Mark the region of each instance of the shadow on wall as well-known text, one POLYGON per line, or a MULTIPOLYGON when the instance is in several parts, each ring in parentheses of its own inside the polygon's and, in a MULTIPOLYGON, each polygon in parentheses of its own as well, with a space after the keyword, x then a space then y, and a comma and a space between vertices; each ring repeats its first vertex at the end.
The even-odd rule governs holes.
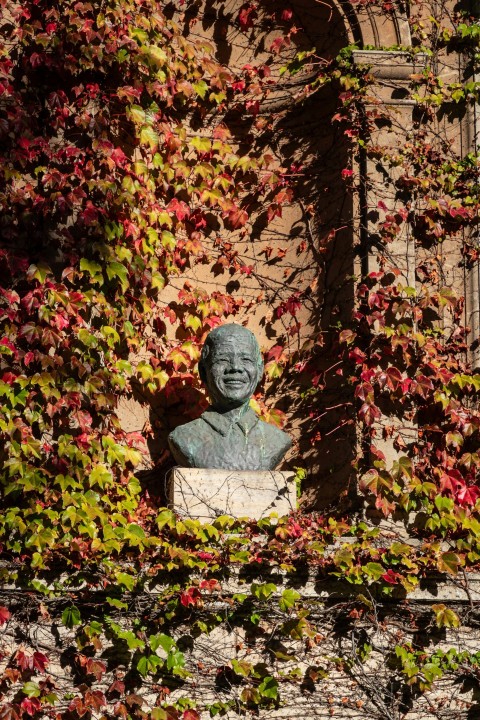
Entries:
MULTIPOLYGON (((243 153, 271 151, 285 168, 293 168, 296 194, 284 216, 268 224, 265 208, 255 208, 249 238, 242 243, 233 232, 230 238, 256 270, 254 276, 215 275, 215 255, 211 267, 191 273, 193 281, 207 288, 253 298, 262 295, 265 299, 234 320, 247 323, 266 349, 285 344, 293 361, 283 376, 265 385, 267 405, 281 409, 287 416, 286 430, 296 439, 296 447, 285 467, 304 467, 308 474, 304 486, 304 507, 342 512, 356 498, 352 466, 356 453, 356 435, 353 420, 353 392, 347 381, 349 373, 340 359, 337 339, 340 327, 351 325, 354 299, 354 244, 352 196, 346 190, 341 171, 349 165, 349 154, 342 128, 332 119, 338 110, 340 88, 330 84, 300 103, 296 98, 306 80, 300 76, 287 77, 270 95, 259 117, 271 118, 270 108, 278 107, 269 133, 254 133, 252 118, 237 110, 224 119, 237 145, 243 153), (297 295, 302 308, 294 314, 281 310, 297 295), (266 244, 274 249, 270 258, 264 250, 266 244)), ((292 47, 287 49, 290 59, 298 51, 316 48, 316 74, 349 43, 343 19, 335 6, 310 0, 264 3, 265 13, 257 18, 250 34, 241 33, 235 21, 240 6, 238 2, 214 3, 208 0, 188 8, 185 32, 203 33, 217 44, 217 58, 236 72, 247 64, 258 65, 268 54, 273 78, 288 58, 265 53, 279 32, 283 10, 293 9, 293 21, 300 30, 291 36, 292 47), (190 22, 195 15, 200 22, 190 22)), ((174 427, 200 415, 206 405, 195 382, 182 385, 182 397, 169 406, 168 393, 156 399, 151 411, 151 420, 159 429, 152 438, 151 449, 157 460, 156 476, 165 474, 172 462, 165 449, 167 435, 174 427)))
POLYGON ((338 88, 330 85, 320 90, 299 108, 293 108, 279 125, 279 145, 283 157, 292 162, 301 164, 304 169, 295 193, 304 212, 300 222, 292 229, 307 241, 309 258, 314 270, 314 279, 304 294, 305 305, 308 310, 308 332, 303 344, 306 352, 299 352, 299 362, 291 373, 279 379, 270 392, 281 398, 280 407, 284 407, 298 441, 298 464, 308 471, 307 479, 303 486, 305 507, 343 510, 353 499, 355 494, 352 466, 356 453, 356 434, 353 419, 353 391, 347 380, 349 373, 339 357, 338 338, 339 328, 351 325, 354 300, 354 256, 352 195, 346 192, 341 173, 348 165, 348 153, 342 130, 331 120, 337 109, 338 88), (302 354, 309 359, 302 369, 302 354))
MULTIPOLYGON (((291 426, 298 441, 298 459, 292 463, 306 468, 308 474, 303 486, 304 507, 342 511, 355 499, 355 483, 352 466, 356 453, 356 433, 353 421, 353 391, 346 379, 349 373, 339 359, 337 340, 339 327, 351 324, 354 300, 354 249, 352 196, 346 190, 341 171, 349 166, 349 154, 343 129, 332 119, 338 110, 340 87, 330 84, 323 87, 299 106, 293 106, 277 126, 278 149, 284 165, 294 164, 302 168, 296 187, 296 197, 303 211, 300 221, 291 229, 308 243, 309 258, 314 269, 314 281, 306 288, 305 304, 309 311, 307 344, 309 361, 302 372, 290 372, 272 390, 288 413, 291 426)), ((349 43, 343 19, 335 6, 308 0, 300 0, 292 5, 305 32, 299 39, 299 50, 307 43, 316 48, 319 71, 349 43)))

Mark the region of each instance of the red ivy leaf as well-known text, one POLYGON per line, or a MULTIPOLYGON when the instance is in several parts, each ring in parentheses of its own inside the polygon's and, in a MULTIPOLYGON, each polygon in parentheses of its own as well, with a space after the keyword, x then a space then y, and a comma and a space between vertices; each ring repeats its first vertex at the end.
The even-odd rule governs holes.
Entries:
POLYGON ((228 220, 233 230, 244 226, 248 219, 248 215, 246 211, 240 208, 236 207, 228 212, 228 220))
POLYGON ((86 202, 86 207, 80 215, 81 220, 83 221, 85 225, 92 225, 96 223, 99 215, 99 211, 90 200, 86 202))
POLYGON ((268 222, 270 222, 276 217, 282 218, 282 206, 276 203, 273 203, 268 207, 267 212, 268 222))
POLYGON ((33 669, 33 656, 29 656, 22 650, 18 650, 15 657, 16 662, 19 667, 23 670, 33 669))
POLYGON ((110 157, 118 167, 122 167, 127 162, 127 158, 125 154, 121 148, 117 147, 110 153, 110 157))
POLYGON ((98 711, 102 707, 106 705, 106 700, 103 692, 97 690, 91 691, 87 690, 84 697, 84 701, 86 708, 98 711))
POLYGON ((0 606, 0 626, 4 625, 8 620, 11 616, 11 614, 9 610, 5 607, 4 606, 0 606))
POLYGON ((3 337, 0 341, 0 345, 2 345, 8 348, 13 352, 15 352, 15 347, 13 343, 6 337, 3 337))
POLYGON ((68 707, 68 712, 75 712, 80 718, 87 713, 87 708, 80 697, 75 697, 70 703, 68 707))
POLYGON ((195 710, 187 710, 183 713, 182 718, 182 720, 200 720, 200 716, 198 712, 195 710))
POLYGON ((34 354, 32 351, 28 351, 25 355, 24 358, 24 362, 25 366, 28 366, 34 359, 34 354))
POLYGON ((120 680, 115 680, 110 686, 108 690, 108 694, 110 695, 114 693, 117 693, 121 695, 125 692, 125 683, 120 680))
POLYGON ((364 421, 367 426, 371 426, 375 421, 380 419, 381 415, 381 412, 377 406, 366 403, 363 403, 358 413, 360 418, 364 421))
POLYGON ((430 392, 434 387, 432 381, 424 375, 418 374, 412 383, 412 392, 417 394, 424 398, 427 398, 430 392))
POLYGON ((46 668, 49 663, 49 660, 46 655, 38 651, 34 652, 32 661, 33 663, 33 668, 42 673, 45 672, 46 668))
POLYGON ((185 591, 181 593, 180 597, 180 601, 183 606, 187 607, 191 605, 195 606, 198 605, 201 600, 201 594, 198 588, 194 587, 190 587, 185 591))
POLYGON ((401 579, 401 575, 400 574, 395 572, 391 569, 388 570, 388 571, 381 576, 384 581, 392 585, 394 585, 398 584, 400 579, 401 579))
POLYGON ((386 518, 395 510, 395 504, 389 501, 385 498, 381 496, 376 496, 375 507, 381 511, 386 518))
POLYGON ((254 21, 257 17, 256 6, 252 3, 248 3, 243 6, 240 10, 238 18, 241 29, 245 31, 250 28, 254 27, 254 21))
POLYGON ((275 38, 270 47, 271 52, 279 53, 283 45, 283 37, 279 36, 280 37, 275 38))
POLYGON ((94 675, 98 682, 100 681, 106 671, 106 665, 102 661, 92 658, 88 658, 86 665, 86 669, 88 674, 94 675))
POLYGON ((172 212, 174 212, 178 220, 182 222, 185 218, 190 216, 190 209, 188 205, 184 201, 180 201, 176 198, 173 198, 168 205, 167 209, 172 212))
POLYGON ((41 704, 39 699, 35 697, 30 698, 24 698, 21 703, 20 707, 24 711, 30 716, 32 716, 41 709, 41 704))
POLYGON ((397 390, 402 381, 402 374, 398 369, 394 367, 390 367, 378 376, 378 381, 379 385, 382 389, 386 386, 393 391, 397 390))
POLYGON ((7 703, 3 703, 0 707, 0 720, 20 720, 21 715, 19 711, 19 706, 15 704, 7 703))
POLYGON ((480 489, 476 486, 464 486, 456 493, 455 499, 460 505, 465 506, 474 506, 477 500, 480 495, 480 489))
MULTIPOLYGON (((201 589, 204 589, 210 592, 212 592, 215 590, 220 589, 220 585, 218 581, 214 579, 209 579, 211 580, 205 580, 201 581, 200 586, 201 589)), ((204 553, 204 554, 208 554, 212 557, 214 556, 208 553, 204 553)), ((200 553, 201 552, 198 553, 198 557, 200 553)))
POLYGON ((259 114, 260 109, 260 105, 258 100, 250 100, 245 103, 247 113, 256 116, 259 114))
POLYGON ((281 345, 275 345, 268 351, 267 356, 267 360, 272 360, 279 361, 281 358, 284 359, 284 347, 281 345))
POLYGON ((244 274, 248 276, 251 275, 254 270, 254 267, 252 266, 241 265, 239 269, 240 269, 240 273, 244 274))

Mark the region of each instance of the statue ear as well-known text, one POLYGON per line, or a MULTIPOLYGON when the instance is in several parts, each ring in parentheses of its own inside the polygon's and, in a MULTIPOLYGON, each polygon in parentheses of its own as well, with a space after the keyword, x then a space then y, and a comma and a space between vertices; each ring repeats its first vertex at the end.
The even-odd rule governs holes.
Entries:
POLYGON ((199 375, 201 380, 203 384, 207 385, 206 369, 204 363, 200 359, 198 366, 199 375))
POLYGON ((257 363, 257 385, 259 384, 263 376, 264 372, 264 365, 263 361, 260 357, 257 363))

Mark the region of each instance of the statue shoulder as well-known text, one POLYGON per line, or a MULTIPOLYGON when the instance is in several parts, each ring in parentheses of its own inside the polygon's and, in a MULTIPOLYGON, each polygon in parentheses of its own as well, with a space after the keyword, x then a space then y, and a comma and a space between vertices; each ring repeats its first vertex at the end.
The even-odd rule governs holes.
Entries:
POLYGON ((194 447, 198 438, 202 433, 205 424, 200 417, 195 420, 179 426, 169 434, 168 441, 171 451, 175 459, 180 465, 188 467, 194 466, 194 447))
POLYGON ((261 420, 260 419, 261 426, 267 441, 267 442, 272 443, 277 447, 281 447, 285 453, 292 445, 292 439, 288 434, 276 426, 261 420))
POLYGON ((189 422, 179 426, 169 434, 169 439, 172 438, 177 441, 181 441, 182 439, 190 437, 192 433, 197 432, 203 424, 201 417, 197 419, 189 422))

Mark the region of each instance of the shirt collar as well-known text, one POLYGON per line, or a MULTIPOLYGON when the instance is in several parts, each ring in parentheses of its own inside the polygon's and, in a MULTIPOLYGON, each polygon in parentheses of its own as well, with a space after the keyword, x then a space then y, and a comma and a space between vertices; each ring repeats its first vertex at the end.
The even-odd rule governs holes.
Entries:
POLYGON ((205 411, 200 417, 216 431, 223 436, 226 436, 230 431, 233 425, 237 424, 245 436, 258 424, 259 418, 250 407, 237 421, 232 423, 227 416, 212 410, 205 411))

